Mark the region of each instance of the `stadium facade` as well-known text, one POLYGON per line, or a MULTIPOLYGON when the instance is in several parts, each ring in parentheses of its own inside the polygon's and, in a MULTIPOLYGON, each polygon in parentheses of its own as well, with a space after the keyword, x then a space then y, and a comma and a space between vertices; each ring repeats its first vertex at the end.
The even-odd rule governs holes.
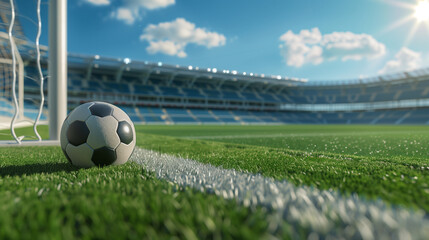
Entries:
MULTIPOLYGON (((352 81, 334 82, 307 82, 302 80, 285 78, 280 76, 269 76, 210 68, 200 68, 193 66, 168 65, 160 62, 156 63, 137 61, 133 60, 69 54, 68 59, 68 99, 69 109, 87 101, 106 101, 117 105, 124 109, 136 123, 149 124, 429 124, 429 69, 422 69, 415 71, 352 81)), ((35 47, 24 38, 18 41, 19 51, 24 63, 24 105, 26 118, 33 119, 37 116, 37 105, 40 100, 38 76, 35 59, 35 47)), ((0 116, 11 117, 13 113, 11 101, 11 83, 10 47, 6 34, 2 34, 0 41, 1 74, 0 79, 0 116)), ((47 74, 47 48, 43 48, 42 66, 47 74)), ((46 109, 41 119, 46 119, 46 109)))

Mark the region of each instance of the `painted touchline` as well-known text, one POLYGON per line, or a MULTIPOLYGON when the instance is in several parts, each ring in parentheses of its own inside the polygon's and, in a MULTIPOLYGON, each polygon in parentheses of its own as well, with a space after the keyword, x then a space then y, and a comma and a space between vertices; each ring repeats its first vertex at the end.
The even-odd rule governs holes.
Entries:
POLYGON ((245 173, 234 170, 221 168, 191 160, 136 147, 131 160, 141 165, 147 170, 155 173, 157 178, 167 180, 184 187, 191 187, 207 193, 213 193, 226 199, 234 199, 245 206, 250 207, 262 206, 273 210, 273 214, 268 219, 270 232, 275 233, 279 230, 283 221, 291 225, 292 237, 301 237, 299 228, 308 227, 310 236, 315 237, 349 239, 426 239, 429 234, 429 220, 423 211, 415 211, 400 207, 391 208, 380 200, 376 201, 365 200, 356 194, 347 197, 334 190, 320 190, 316 188, 304 186, 296 186, 286 181, 279 181, 257 174, 245 173))

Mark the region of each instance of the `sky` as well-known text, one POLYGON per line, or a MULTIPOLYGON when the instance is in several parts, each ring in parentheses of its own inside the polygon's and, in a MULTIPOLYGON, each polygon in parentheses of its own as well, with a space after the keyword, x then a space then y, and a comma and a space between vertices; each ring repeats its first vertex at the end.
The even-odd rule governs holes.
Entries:
MULTIPOLYGON (((72 53, 120 58, 129 58, 133 60, 168 63, 167 64, 224 70, 307 79, 311 81, 326 81, 354 79, 429 67, 429 0, 363 0, 355 1, 333 0, 219 0, 213 1, 191 0, 68 0, 68 51, 72 53)), ((30 40, 34 41, 37 31, 36 0, 16 0, 20 19, 26 34, 30 40)), ((48 44, 48 0, 42 0, 42 44, 48 44)))

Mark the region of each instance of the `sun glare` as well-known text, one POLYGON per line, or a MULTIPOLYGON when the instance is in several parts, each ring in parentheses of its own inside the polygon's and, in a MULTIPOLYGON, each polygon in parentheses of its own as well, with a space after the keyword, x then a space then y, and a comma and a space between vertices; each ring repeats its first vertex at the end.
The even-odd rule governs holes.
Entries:
POLYGON ((429 21, 429 1, 427 0, 423 0, 425 1, 420 1, 416 7, 415 6, 415 10, 414 15, 417 20, 421 22, 422 21, 429 21))
POLYGON ((387 3, 413 12, 413 13, 398 19, 390 25, 385 28, 384 32, 388 32, 406 24, 408 24, 409 32, 406 34, 405 45, 409 44, 414 37, 417 31, 424 30, 420 28, 425 26, 428 32, 429 30, 429 0, 418 0, 413 3, 407 3, 402 0, 381 0, 387 3))

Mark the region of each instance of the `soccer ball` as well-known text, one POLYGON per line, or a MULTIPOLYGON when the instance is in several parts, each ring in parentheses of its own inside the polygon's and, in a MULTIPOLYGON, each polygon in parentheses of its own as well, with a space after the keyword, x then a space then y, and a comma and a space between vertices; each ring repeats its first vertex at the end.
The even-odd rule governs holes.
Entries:
POLYGON ((119 108, 111 104, 103 102, 89 102, 76 107, 67 117, 64 122, 61 131, 60 141, 63 152, 70 163, 75 166, 85 168, 96 166, 119 165, 127 162, 134 149, 136 141, 135 138, 135 129, 133 124, 128 115, 119 108))

